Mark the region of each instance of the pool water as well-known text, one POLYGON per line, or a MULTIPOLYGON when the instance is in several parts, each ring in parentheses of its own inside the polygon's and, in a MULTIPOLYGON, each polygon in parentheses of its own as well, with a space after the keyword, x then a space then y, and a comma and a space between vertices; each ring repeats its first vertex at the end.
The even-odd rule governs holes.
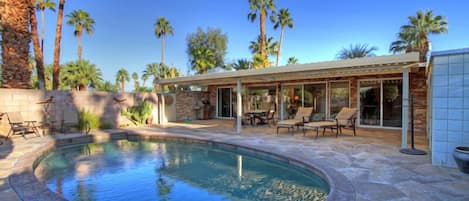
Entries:
POLYGON ((308 171, 293 166, 286 163, 258 158, 245 153, 223 148, 219 148, 206 144, 169 141, 133 141, 121 140, 107 143, 79 145, 59 148, 47 155, 39 164, 35 170, 36 176, 47 185, 49 189, 67 200, 111 200, 115 201, 148 200, 185 200, 200 201, 223 200, 325 200, 329 191, 328 184, 320 177, 308 171))

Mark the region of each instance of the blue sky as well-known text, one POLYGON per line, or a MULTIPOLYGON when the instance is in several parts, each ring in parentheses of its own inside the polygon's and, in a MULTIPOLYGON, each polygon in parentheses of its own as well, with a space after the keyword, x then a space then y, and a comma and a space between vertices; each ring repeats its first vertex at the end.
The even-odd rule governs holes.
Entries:
MULTIPOLYGON (((140 76, 147 63, 160 62, 161 41, 154 36, 154 23, 158 17, 163 16, 169 20, 174 28, 175 35, 167 37, 166 45, 165 62, 177 66, 185 76, 188 71, 188 63, 186 38, 188 34, 196 31, 198 27, 205 27, 219 28, 228 35, 228 53, 225 58, 227 62, 242 58, 252 58, 248 47, 250 41, 254 40, 259 33, 258 22, 252 23, 246 19, 249 9, 247 0, 226 0, 222 1, 202 0, 66 0, 65 15, 76 9, 84 9, 96 20, 94 35, 83 35, 83 58, 87 59, 102 69, 105 80, 115 81, 115 75, 119 68, 126 68, 130 73, 137 72, 140 76)), ((294 56, 298 58, 300 63, 306 63, 333 60, 340 49, 356 43, 365 43, 378 47, 377 55, 389 54, 389 44, 395 40, 400 26, 407 23, 407 17, 415 14, 417 10, 433 10, 435 14, 445 16, 449 24, 449 33, 430 37, 434 50, 442 50, 469 47, 469 13, 467 9, 468 2, 464 0, 379 0, 357 0, 353 1, 339 0, 318 1, 304 0, 277 0, 278 8, 288 8, 294 20, 294 28, 286 31, 280 64, 285 64, 288 57, 294 56)), ((73 26, 64 23, 61 56, 61 63, 77 59, 77 41, 73 34, 73 26)), ((45 63, 50 64, 53 60, 53 43, 55 35, 56 13, 48 11, 46 17, 45 63)), ((267 22, 267 35, 278 38, 280 32, 272 29, 272 24, 267 22)))

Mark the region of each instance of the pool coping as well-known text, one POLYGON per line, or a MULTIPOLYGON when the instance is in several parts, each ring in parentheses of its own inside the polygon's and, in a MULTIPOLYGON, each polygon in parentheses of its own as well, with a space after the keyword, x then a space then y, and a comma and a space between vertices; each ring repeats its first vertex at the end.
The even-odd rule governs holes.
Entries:
POLYGON ((46 185, 38 180, 34 173, 34 168, 43 156, 58 146, 83 143, 100 142, 123 139, 132 140, 172 140, 190 142, 206 143, 211 145, 224 147, 236 150, 241 150, 250 154, 264 157, 285 162, 316 173, 328 183, 330 188, 326 201, 352 201, 356 200, 356 195, 355 190, 352 184, 344 175, 329 167, 320 160, 314 162, 302 160, 301 158, 254 147, 237 143, 229 142, 223 139, 188 135, 183 133, 161 132, 155 132, 149 133, 130 130, 117 130, 105 134, 101 134, 74 136, 68 138, 58 139, 49 142, 31 154, 21 157, 15 165, 13 172, 8 179, 11 186, 21 200, 45 200, 58 201, 66 200, 48 189, 46 185))

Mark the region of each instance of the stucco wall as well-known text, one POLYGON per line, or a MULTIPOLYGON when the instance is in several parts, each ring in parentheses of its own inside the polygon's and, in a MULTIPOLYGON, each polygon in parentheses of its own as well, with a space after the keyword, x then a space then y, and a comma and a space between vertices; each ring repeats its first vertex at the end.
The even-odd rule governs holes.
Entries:
MULTIPOLYGON (((45 121, 44 111, 45 105, 38 103, 47 99, 53 95, 53 103, 49 105, 50 118, 56 122, 56 127, 59 128, 62 121, 69 122, 73 122, 77 120, 77 112, 82 109, 86 110, 100 117, 102 123, 107 123, 116 128, 120 119, 120 108, 124 109, 135 104, 139 101, 144 100, 148 100, 154 104, 153 115, 156 119, 158 99, 156 94, 148 93, 118 93, 96 92, 81 92, 59 91, 48 91, 15 89, 0 89, 0 113, 7 112, 20 112, 24 120, 34 120, 40 122, 45 121), (122 100, 126 100, 119 104, 114 99, 122 100)), ((5 116, 1 122, 0 129, 0 135, 6 135, 10 127, 5 116)), ((153 123, 158 122, 154 120, 153 123)))

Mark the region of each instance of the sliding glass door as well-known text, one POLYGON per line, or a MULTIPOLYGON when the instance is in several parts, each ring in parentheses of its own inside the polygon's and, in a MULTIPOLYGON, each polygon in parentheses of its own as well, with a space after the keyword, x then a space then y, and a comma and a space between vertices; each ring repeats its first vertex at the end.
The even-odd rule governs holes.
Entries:
POLYGON ((326 117, 326 83, 319 83, 317 84, 305 84, 304 87, 304 107, 313 107, 313 114, 312 119, 315 120, 324 120, 326 117))
POLYGON ((338 82, 334 81, 336 82, 330 82, 330 119, 334 119, 337 114, 344 107, 349 107, 349 81, 342 81, 338 82))
POLYGON ((391 127, 402 127, 402 80, 398 79, 393 79, 391 80, 374 80, 360 81, 359 84, 360 124, 366 126, 391 127))
POLYGON ((221 118, 225 118, 232 117, 232 88, 218 88, 218 94, 217 113, 217 117, 221 118))

